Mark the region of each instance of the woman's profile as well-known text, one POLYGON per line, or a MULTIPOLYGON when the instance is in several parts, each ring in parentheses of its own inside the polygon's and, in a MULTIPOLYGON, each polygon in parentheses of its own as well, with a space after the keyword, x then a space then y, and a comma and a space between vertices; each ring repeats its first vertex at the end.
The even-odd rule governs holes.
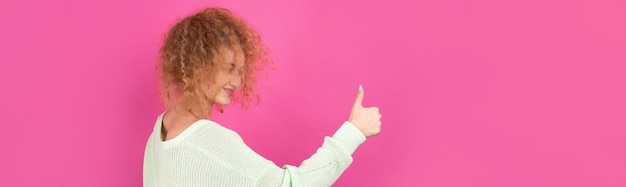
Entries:
POLYGON ((258 96, 254 89, 256 79, 255 75, 271 63, 265 46, 256 32, 248 26, 244 20, 221 8, 208 8, 182 19, 170 28, 160 50, 158 66, 162 93, 167 109, 157 118, 153 131, 150 135, 145 150, 143 170, 143 182, 146 187, 161 186, 165 187, 180 186, 331 186, 352 162, 352 154, 367 137, 377 135, 381 129, 381 116, 377 107, 363 107, 361 103, 364 95, 363 88, 359 87, 354 105, 347 121, 342 124, 337 124, 338 129, 333 136, 324 137, 324 142, 311 157, 305 160, 298 166, 285 165, 281 168, 258 154, 246 145, 237 133, 211 120, 211 112, 236 100, 246 107, 258 96))

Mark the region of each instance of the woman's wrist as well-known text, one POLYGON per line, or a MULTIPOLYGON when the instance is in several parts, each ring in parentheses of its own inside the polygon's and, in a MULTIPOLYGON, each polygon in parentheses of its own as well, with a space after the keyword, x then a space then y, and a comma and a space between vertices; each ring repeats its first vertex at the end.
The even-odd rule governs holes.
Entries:
POLYGON ((366 139, 366 138, 363 134, 358 128, 348 121, 347 121, 342 124, 342 125, 335 133, 332 137, 334 139, 341 143, 347 151, 351 154, 357 149, 359 145, 363 143, 366 139))

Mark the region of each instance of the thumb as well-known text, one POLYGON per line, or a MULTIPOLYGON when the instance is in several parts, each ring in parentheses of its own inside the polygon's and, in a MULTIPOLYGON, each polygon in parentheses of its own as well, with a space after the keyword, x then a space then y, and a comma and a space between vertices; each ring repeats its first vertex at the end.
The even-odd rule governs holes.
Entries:
POLYGON ((353 108, 361 108, 363 107, 362 103, 364 95, 364 91, 362 85, 359 85, 359 92, 357 94, 353 108))

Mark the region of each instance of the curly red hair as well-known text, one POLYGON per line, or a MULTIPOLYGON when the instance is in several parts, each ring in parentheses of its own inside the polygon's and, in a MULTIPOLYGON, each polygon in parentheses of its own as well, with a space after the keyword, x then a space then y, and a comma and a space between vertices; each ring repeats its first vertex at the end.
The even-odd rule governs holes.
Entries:
POLYGON ((244 57, 243 73, 241 85, 233 100, 241 102, 243 108, 247 109, 252 100, 258 101, 259 97, 254 88, 257 80, 255 74, 261 71, 268 65, 273 65, 266 47, 257 33, 242 19, 234 15, 229 10, 221 8, 207 8, 199 12, 184 18, 175 24, 167 33, 163 44, 160 50, 158 68, 160 72, 160 81, 162 94, 168 108, 178 105, 197 117, 210 114, 214 103, 213 99, 216 93, 207 93, 211 84, 215 82, 215 75, 221 70, 221 66, 225 63, 220 60, 224 49, 240 49, 244 57))

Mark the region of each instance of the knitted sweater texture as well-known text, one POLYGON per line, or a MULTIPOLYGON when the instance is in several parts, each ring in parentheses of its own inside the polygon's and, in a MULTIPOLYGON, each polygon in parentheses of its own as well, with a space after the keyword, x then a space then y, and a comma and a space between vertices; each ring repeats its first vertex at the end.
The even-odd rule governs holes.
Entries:
POLYGON ((279 167, 271 161, 264 158, 248 147, 237 133, 209 120, 198 120, 176 137, 162 142, 161 133, 163 113, 157 119, 156 123, 147 143, 144 156, 143 175, 143 182, 145 187, 167 187, 226 186, 331 186, 352 162, 351 155, 366 139, 356 127, 347 121, 330 137, 325 137, 323 143, 312 156, 302 162, 298 167, 290 165, 279 167))

